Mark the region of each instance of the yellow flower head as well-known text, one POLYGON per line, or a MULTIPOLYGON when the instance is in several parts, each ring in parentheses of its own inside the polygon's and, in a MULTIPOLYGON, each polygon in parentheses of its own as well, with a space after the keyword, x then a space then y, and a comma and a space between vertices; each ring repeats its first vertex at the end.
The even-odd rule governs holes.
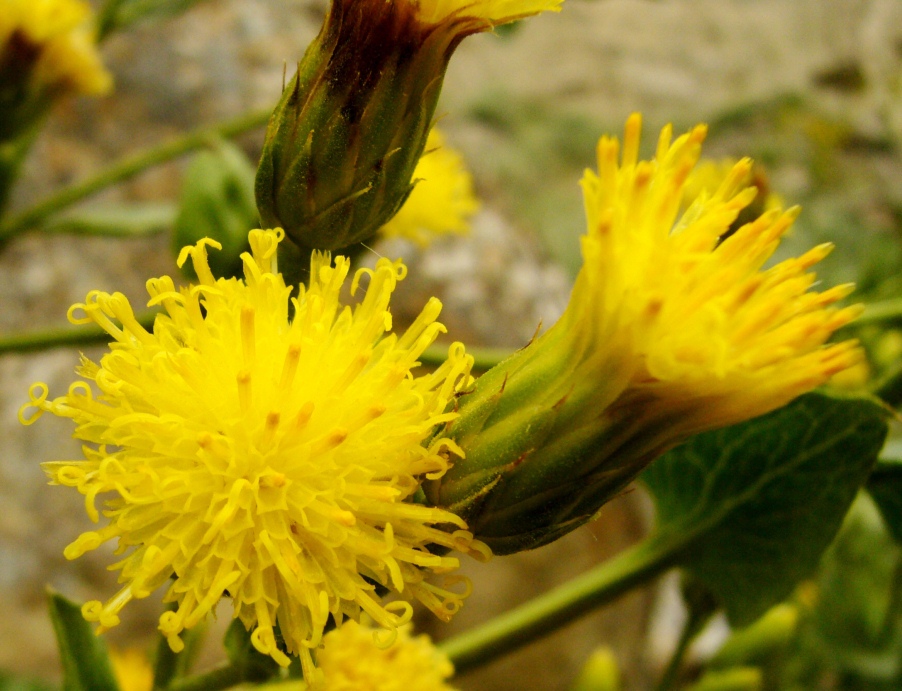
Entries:
POLYGON ((90 6, 80 0, 0 0, 0 81, 4 82, 8 79, 20 79, 28 72, 33 90, 56 90, 93 95, 105 93, 111 87, 111 77, 102 65, 91 33, 87 26, 90 15, 90 6))
POLYGON ((252 632, 253 646, 285 666, 290 660, 276 644, 276 624, 289 653, 299 654, 305 669, 312 669, 311 650, 320 645, 327 619, 358 618, 364 611, 379 626, 392 630, 410 619, 411 607, 405 600, 382 605, 375 584, 420 601, 445 620, 460 607, 463 595, 424 581, 427 572, 446 573, 458 567, 458 558, 433 554, 430 545, 480 552, 462 520, 451 513, 409 501, 424 477, 439 477, 447 468, 448 438, 431 436, 435 427, 455 417, 444 409, 468 380, 471 361, 459 343, 450 348, 448 361, 432 373, 413 376, 418 357, 444 328, 436 319, 442 305, 433 298, 404 335, 392 334, 388 299, 406 271, 402 263, 381 259, 374 270, 360 269, 352 281, 351 294, 368 278, 367 292, 354 309, 340 304, 339 294, 349 271, 348 259, 315 253, 308 282, 293 299, 275 265, 276 251, 283 232, 251 231, 251 252, 243 255, 245 280, 214 278, 207 263, 206 246, 218 246, 207 238, 181 252, 179 265, 191 257, 199 283, 177 290, 169 276, 148 280, 149 305, 163 307, 150 333, 139 325, 125 296, 94 291, 70 310, 70 321, 100 324, 115 340, 98 364, 84 358, 78 371, 85 381, 76 381, 64 396, 48 401, 46 385, 36 383, 19 417, 26 423, 28 406, 73 419, 86 459, 44 464, 53 483, 75 487, 85 496, 87 513, 97 522, 96 496, 109 494, 102 510, 106 525, 78 537, 64 552, 70 560, 117 538, 122 589, 105 603, 87 602, 82 613, 103 630, 116 625, 123 606, 172 580, 164 598, 179 605, 161 616, 159 627, 175 651, 181 650, 180 632, 199 623, 222 597, 231 597, 234 612, 252 632))
POLYGON ((587 362, 598 361, 602 375, 611 378, 607 388, 612 403, 623 396, 644 400, 668 415, 678 411, 684 434, 730 424, 771 411, 858 362, 862 354, 854 341, 824 346, 831 334, 858 316, 861 307, 832 307, 852 291, 852 285, 841 285, 820 293, 809 290, 816 280, 809 269, 829 253, 833 245, 823 244, 801 256, 764 268, 799 211, 770 210, 726 237, 735 218, 756 197, 756 188, 747 186, 752 164, 747 158, 737 162, 713 194, 702 191, 685 212, 678 216, 686 182, 698 160, 706 129, 703 125, 671 142, 671 127, 663 129, 653 161, 638 161, 641 119, 635 114, 627 122, 622 154, 617 139, 603 137, 598 146, 598 173, 587 171, 582 182, 589 228, 582 240, 584 262, 567 313, 556 329, 573 332, 587 362))
POLYGON ((310 687, 316 691, 431 691, 455 691, 446 681, 455 673, 453 666, 444 654, 437 650, 425 634, 414 637, 409 634, 409 625, 399 629, 397 638, 388 646, 379 644, 377 631, 353 621, 349 621, 325 635, 322 649, 316 655, 321 679, 310 687))
POLYGON ((469 219, 478 209, 478 203, 473 192, 472 180, 460 155, 454 150, 444 146, 444 138, 437 129, 433 129, 428 138, 425 152, 414 172, 415 186, 399 212, 380 230, 384 237, 405 237, 424 247, 437 237, 446 234, 465 234, 470 230, 469 219))
POLYGON ((862 308, 834 306, 853 289, 847 284, 816 293, 811 267, 827 255, 832 246, 821 245, 798 257, 765 267, 799 210, 772 210, 737 228, 736 218, 754 200, 756 189, 747 185, 752 162, 741 159, 712 193, 701 189, 683 212, 686 182, 698 160, 706 130, 702 125, 672 142, 670 127, 664 128, 653 160, 639 161, 640 117, 628 119, 622 151, 616 139, 603 137, 598 146, 598 172, 587 171, 582 181, 589 230, 582 240, 583 263, 565 314, 549 331, 478 379, 473 391, 459 401, 458 414, 445 432, 467 453, 444 477, 426 487, 433 504, 456 507, 476 536, 498 553, 508 553, 548 543, 586 522, 656 457, 697 433, 742 421, 773 410, 859 362, 863 354, 855 341, 824 345, 832 333, 855 318, 862 308))

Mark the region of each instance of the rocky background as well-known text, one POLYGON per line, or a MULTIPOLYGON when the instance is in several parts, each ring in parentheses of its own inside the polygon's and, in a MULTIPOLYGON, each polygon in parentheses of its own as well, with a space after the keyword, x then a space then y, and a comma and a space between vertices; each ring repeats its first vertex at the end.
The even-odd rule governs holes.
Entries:
MULTIPOLYGON (((423 251, 398 241, 375 248, 379 253, 405 256, 412 268, 394 306, 399 322, 417 313, 428 293, 443 298, 450 335, 471 344, 518 347, 528 340, 540 322, 551 323, 565 306, 571 278, 579 264, 577 239, 583 225, 578 177, 593 162, 595 140, 604 132, 618 132, 630 111, 644 111, 649 148, 660 125, 672 121, 679 130, 700 121, 711 122, 710 155, 753 155, 766 167, 772 187, 789 203, 803 202, 806 208, 788 250, 830 238, 840 246, 821 271, 828 283, 857 279, 863 300, 898 295, 902 201, 902 2, 886 0, 566 0, 562 13, 535 18, 502 35, 480 35, 463 42, 449 69, 440 111, 449 143, 461 149, 473 172, 483 206, 469 238, 442 241, 423 251)), ((110 38, 102 53, 117 82, 114 94, 100 101, 83 100, 60 106, 36 146, 13 200, 19 209, 127 154, 203 124, 276 103, 284 65, 296 61, 320 24, 325 4, 317 0, 206 0, 175 19, 145 24, 110 38)), ((43 603, 46 584, 77 600, 103 598, 115 585, 103 549, 69 564, 61 550, 89 524, 77 494, 48 486, 37 463, 79 454, 67 423, 47 417, 26 430, 15 419, 32 381, 46 381, 54 393, 68 387, 78 354, 71 348, 33 354, 0 356, 0 600, 0 668, 57 679, 53 636, 43 603)), ((92 289, 119 290, 141 304, 145 279, 174 270, 169 236, 162 233, 131 239, 29 234, 17 237, 0 250, 0 333, 62 324, 68 307, 92 289)), ((614 648, 630 689, 647 689, 671 641, 669 612, 650 618, 655 591, 637 592, 537 644, 456 681, 462 689, 566 690, 588 654, 601 643, 614 648)), ((652 519, 640 489, 610 502, 596 522, 545 549, 465 567, 475 591, 451 627, 422 616, 417 622, 437 639, 474 625, 586 570, 639 538, 652 519)), ((171 201, 177 198, 189 156, 147 172, 92 201, 171 201)), ((152 599, 131 605, 111 638, 119 646, 145 646, 152 638, 160 602, 152 599)), ((238 140, 253 162, 259 154, 262 130, 238 140)))

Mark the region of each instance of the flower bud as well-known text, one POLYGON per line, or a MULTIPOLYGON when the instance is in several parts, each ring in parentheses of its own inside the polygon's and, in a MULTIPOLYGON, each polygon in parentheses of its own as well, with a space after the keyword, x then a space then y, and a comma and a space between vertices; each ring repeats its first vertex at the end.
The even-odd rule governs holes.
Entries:
POLYGON ((751 162, 741 160, 713 193, 701 195, 682 213, 683 187, 699 156, 706 129, 700 126, 671 142, 671 129, 664 128, 653 161, 638 161, 640 121, 636 115, 628 120, 622 158, 617 140, 603 137, 598 148, 598 175, 588 170, 583 181, 589 232, 581 239, 584 261, 564 316, 547 332, 478 379, 471 391, 457 399, 457 415, 440 434, 458 444, 463 454, 440 480, 427 485, 428 500, 463 517, 475 535, 499 555, 545 545, 589 520, 655 458, 695 434, 771 412, 862 359, 855 341, 824 345, 832 333, 859 315, 860 307, 836 308, 833 304, 850 293, 851 286, 839 286, 819 293, 808 290, 816 278, 807 270, 830 251, 825 245, 761 271, 797 214, 774 210, 736 229, 731 226, 756 193, 744 184, 751 162))
POLYGON ((309 248, 335 250, 369 239, 399 210, 413 188, 412 176, 425 147, 448 61, 459 42, 466 36, 547 9, 556 9, 561 0, 434 0, 428 3, 411 0, 333 0, 323 28, 304 56, 271 117, 256 178, 257 205, 264 224, 282 227, 296 244, 309 248))

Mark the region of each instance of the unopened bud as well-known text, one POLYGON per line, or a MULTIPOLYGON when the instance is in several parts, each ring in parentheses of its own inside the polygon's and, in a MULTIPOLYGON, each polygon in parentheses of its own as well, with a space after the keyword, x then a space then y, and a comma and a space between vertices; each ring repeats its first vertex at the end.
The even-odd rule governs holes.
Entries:
POLYGON ((547 9, 555 9, 561 0, 512 0, 504 4, 489 1, 433 3, 410 0, 333 0, 322 30, 307 51, 270 119, 256 180, 257 204, 264 226, 281 226, 296 244, 312 249, 337 250, 369 239, 398 211, 412 190, 413 171, 423 153, 448 61, 460 41, 466 36, 547 9))

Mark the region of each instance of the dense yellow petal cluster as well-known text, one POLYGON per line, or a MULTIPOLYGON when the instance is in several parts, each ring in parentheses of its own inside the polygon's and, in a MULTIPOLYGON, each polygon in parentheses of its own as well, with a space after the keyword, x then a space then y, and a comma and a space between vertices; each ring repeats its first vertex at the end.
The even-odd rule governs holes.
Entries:
POLYGON ((858 362, 862 354, 854 341, 824 346, 831 334, 861 313, 858 306, 840 308, 832 306, 851 292, 851 284, 819 292, 810 290, 816 279, 809 269, 828 254, 832 245, 819 245, 802 256, 764 268, 799 211, 772 210, 728 234, 732 222, 754 199, 757 190, 747 186, 752 162, 739 160, 713 194, 703 190, 680 216, 686 181, 698 160, 707 128, 700 126, 673 141, 669 126, 662 131, 653 161, 638 161, 641 120, 637 114, 628 120, 621 155, 618 140, 604 136, 598 144, 598 172, 587 171, 582 182, 589 230, 582 240, 584 262, 566 315, 556 328, 578 332, 583 345, 598 354, 584 353, 587 360, 603 359, 612 401, 628 390, 630 398, 646 400, 680 414, 680 427, 687 430, 708 429, 746 419, 776 408, 858 362))
POLYGON ((432 129, 427 141, 425 153, 420 159, 414 172, 415 187, 399 211, 380 231, 384 237, 405 237, 424 247, 438 237, 447 234, 466 234, 470 228, 469 219, 478 210, 478 203, 474 195, 472 179, 459 153, 444 145, 444 136, 436 129, 432 129))
POLYGON ((276 251, 282 230, 250 232, 251 253, 243 254, 245 280, 214 278, 207 263, 208 238, 182 251, 179 265, 191 257, 199 283, 178 290, 169 276, 148 281, 149 305, 162 307, 151 333, 139 325, 125 296, 95 291, 69 311, 72 322, 100 324, 115 340, 98 364, 83 357, 77 380, 66 395, 49 401, 45 384, 35 384, 20 416, 26 424, 29 407, 73 419, 86 459, 44 464, 52 483, 75 487, 85 496, 88 515, 97 522, 96 497, 106 493, 103 527, 83 534, 64 550, 70 560, 117 538, 122 589, 105 603, 88 602, 82 612, 102 630, 117 625, 122 607, 170 581, 165 599, 179 605, 161 616, 159 627, 175 651, 182 647, 179 633, 198 624, 223 597, 231 597, 235 615, 249 628, 254 647, 286 666, 290 661, 276 641, 277 624, 287 652, 299 654, 306 670, 312 669, 311 650, 319 646, 328 619, 358 618, 364 611, 378 626, 392 630, 410 620, 411 606, 403 599, 383 605, 375 584, 423 603, 445 620, 460 607, 464 595, 447 588, 463 580, 450 575, 442 587, 424 581, 427 572, 446 573, 458 567, 458 558, 429 552, 430 545, 476 553, 482 549, 455 514, 409 501, 425 477, 440 477, 448 467, 447 450, 455 445, 432 431, 455 416, 445 408, 468 381, 472 359, 455 343, 446 362, 430 374, 412 375, 420 355, 444 329, 436 320, 442 305, 434 298, 403 335, 391 334, 390 296, 407 268, 383 258, 373 270, 360 269, 352 281, 351 294, 366 282, 366 294, 353 309, 340 303, 339 294, 349 271, 348 259, 314 253, 308 282, 293 299, 276 267, 276 251))
POLYGON ((408 625, 399 629, 397 639, 389 646, 379 645, 378 632, 368 626, 349 621, 325 635, 322 649, 316 655, 321 678, 309 688, 320 691, 455 691, 446 681, 455 673, 453 666, 446 656, 437 649, 426 635, 411 636, 408 625))
POLYGON ((484 19, 493 26, 507 23, 546 11, 559 11, 563 0, 412 0, 393 0, 397 2, 410 2, 417 8, 417 15, 423 22, 436 24, 446 20, 461 17, 470 17, 484 19))
POLYGON ((87 23, 90 17, 90 6, 80 0, 0 0, 0 65, 9 64, 12 70, 22 63, 30 63, 30 80, 34 88, 50 88, 86 94, 101 94, 109 90, 112 82, 109 73, 104 69, 87 23))
MULTIPOLYGON (((735 168, 739 161, 733 158, 701 159, 690 172, 683 187, 683 197, 682 210, 686 209, 699 197, 703 195, 710 198, 730 175, 735 175, 735 168)), ((757 194, 750 206, 745 208, 739 218, 754 212, 756 217, 765 211, 781 208, 783 202, 781 198, 771 190, 765 172, 759 167, 754 165, 747 168, 747 173, 742 180, 738 181, 741 186, 756 187, 757 194)))

